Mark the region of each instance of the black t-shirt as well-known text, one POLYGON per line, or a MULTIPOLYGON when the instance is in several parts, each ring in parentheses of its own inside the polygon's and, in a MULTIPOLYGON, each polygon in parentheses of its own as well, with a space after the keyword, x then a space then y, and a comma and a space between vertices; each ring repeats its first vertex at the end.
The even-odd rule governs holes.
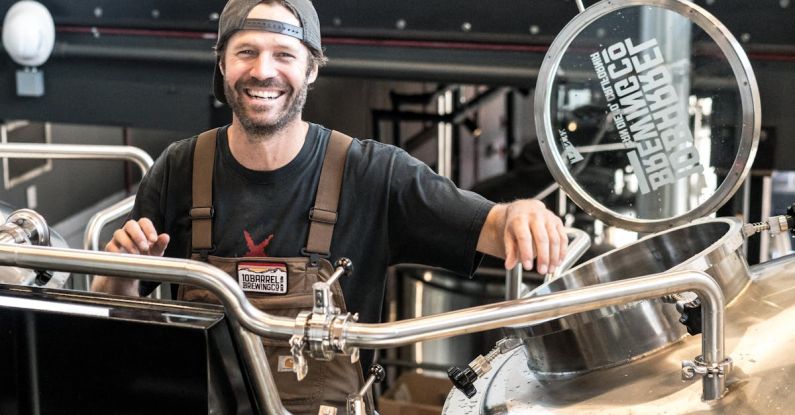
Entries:
MULTIPOLYGON (((360 322, 379 322, 387 266, 398 263, 417 263, 446 268, 462 274, 471 274, 479 261, 476 245, 487 214, 494 204, 471 192, 458 189, 451 181, 436 174, 428 167, 401 149, 370 140, 354 140, 348 153, 331 249, 331 261, 347 256, 354 262, 354 274, 340 280, 349 312, 360 312, 360 322)), ((222 128, 218 136, 213 185, 213 202, 215 213, 213 228, 214 255, 226 257, 264 256, 277 257, 299 257, 306 244, 309 226, 308 213, 313 204, 330 130, 311 123, 305 142, 297 157, 284 167, 268 172, 249 170, 237 162, 229 150, 226 127, 222 128)), ((190 258, 191 225, 188 213, 191 207, 192 160, 196 137, 172 143, 159 158, 141 183, 130 218, 146 217, 152 220, 158 232, 167 232, 171 238, 165 257, 190 258)), ((150 292, 156 284, 142 283, 142 295, 150 292)))

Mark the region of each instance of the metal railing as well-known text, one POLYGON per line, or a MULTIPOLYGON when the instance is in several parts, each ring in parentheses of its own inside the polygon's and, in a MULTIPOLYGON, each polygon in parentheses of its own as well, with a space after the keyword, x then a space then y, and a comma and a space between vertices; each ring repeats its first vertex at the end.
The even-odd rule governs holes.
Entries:
MULTIPOLYGON (((705 273, 693 271, 683 271, 635 278, 539 296, 480 306, 431 316, 381 324, 348 323, 340 336, 347 346, 369 348, 396 347, 422 341, 487 330, 508 325, 518 325, 650 298, 688 291, 695 292, 702 301, 703 329, 701 367, 712 368, 725 366, 724 345, 724 296, 718 284, 705 273)), ((100 273, 113 276, 187 284, 208 289, 220 300, 232 320, 241 326, 237 331, 243 345, 244 360, 250 367, 260 403, 268 413, 287 413, 282 405, 269 369, 262 344, 253 334, 269 338, 286 340, 293 336, 303 336, 305 328, 289 318, 274 316, 259 310, 248 302, 242 289, 223 271, 198 261, 43 247, 0 244, 0 265, 73 272, 100 273)), ((702 377, 705 400, 721 399, 725 391, 725 377, 708 370, 702 377)))
MULTIPOLYGON (((119 160, 132 162, 140 169, 142 176, 146 174, 153 164, 153 160, 149 154, 138 148, 130 146, 91 145, 69 144, 36 144, 14 143, 1 143, 0 148, 0 158, 39 159, 101 160, 119 160)), ((134 196, 131 196, 109 207, 98 212, 89 220, 84 235, 84 249, 98 250, 100 234, 105 225, 121 217, 130 211, 134 203, 134 196)), ((86 288, 89 287, 91 275, 86 275, 85 280, 86 288)))

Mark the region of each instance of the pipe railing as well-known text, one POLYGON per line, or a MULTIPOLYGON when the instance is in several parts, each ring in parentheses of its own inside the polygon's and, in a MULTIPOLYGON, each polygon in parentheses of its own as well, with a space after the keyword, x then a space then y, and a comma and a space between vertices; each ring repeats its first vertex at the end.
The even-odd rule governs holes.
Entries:
MULTIPOLYGON (((702 300, 703 328, 702 346, 704 363, 709 368, 724 363, 724 297, 718 284, 706 274, 694 271, 680 271, 612 282, 571 290, 464 309, 431 316, 381 324, 350 323, 344 331, 343 338, 347 346, 369 348, 394 347, 435 339, 559 317, 570 314, 688 291, 695 292, 702 300)), ((296 325, 293 319, 271 315, 256 308, 246 300, 244 292, 226 273, 205 263, 189 260, 43 247, 0 244, 0 265, 73 272, 100 273, 113 276, 187 284, 208 289, 221 301, 231 318, 255 334, 269 338, 288 340, 292 335, 304 336, 304 328, 296 325)), ((278 395, 269 372, 254 368, 253 374, 266 402, 278 401, 278 395)), ((706 400, 719 399, 725 389, 725 376, 703 376, 704 396, 706 400)), ((252 349, 252 340, 243 338, 241 343, 248 348, 247 355, 263 357, 264 350, 252 349)), ((269 407, 269 412, 282 410, 269 407)))
MULTIPOLYGON (((0 148, 0 158, 37 159, 103 160, 119 160, 132 162, 140 169, 142 176, 146 174, 153 164, 153 160, 149 154, 138 148, 130 146, 93 145, 71 144, 41 144, 19 143, 1 143, 0 148)), ((99 237, 104 226, 131 211, 135 198, 132 196, 96 213, 89 221, 84 234, 84 249, 99 250, 99 237)), ((91 276, 87 274, 85 278, 86 290, 89 287, 91 276)))
POLYGON ((153 164, 152 158, 145 152, 139 148, 127 146, 93 145, 65 144, 36 144, 14 143, 2 143, 0 147, 0 157, 5 158, 38 159, 70 159, 93 160, 121 160, 134 162, 144 174, 153 164))

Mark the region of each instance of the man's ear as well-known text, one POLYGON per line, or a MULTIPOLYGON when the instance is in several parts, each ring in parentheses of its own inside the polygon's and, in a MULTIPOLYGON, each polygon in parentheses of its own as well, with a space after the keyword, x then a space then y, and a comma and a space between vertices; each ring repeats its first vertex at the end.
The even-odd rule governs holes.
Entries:
POLYGON ((309 74, 308 79, 308 84, 310 84, 314 83, 317 78, 319 70, 319 69, 318 65, 313 62, 312 64, 312 68, 309 74))
POLYGON ((225 77, 225 70, 223 57, 221 57, 218 62, 219 69, 221 74, 225 77))

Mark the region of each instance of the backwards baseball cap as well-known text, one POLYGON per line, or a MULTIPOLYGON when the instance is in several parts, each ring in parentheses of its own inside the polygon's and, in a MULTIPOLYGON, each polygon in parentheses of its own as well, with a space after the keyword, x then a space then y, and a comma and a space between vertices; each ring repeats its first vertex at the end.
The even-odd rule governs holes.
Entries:
MULTIPOLYGON (((216 47, 216 51, 221 51, 231 36, 239 30, 259 30, 282 34, 299 39, 317 56, 323 56, 321 43, 319 19, 316 11, 310 0, 274 0, 278 3, 284 4, 297 18, 301 22, 301 27, 279 21, 263 19, 251 19, 247 18, 253 8, 264 1, 261 0, 229 0, 220 15, 216 47)), ((213 89, 216 100, 227 104, 224 92, 224 80, 220 68, 220 62, 221 56, 219 56, 216 63, 213 89)))

